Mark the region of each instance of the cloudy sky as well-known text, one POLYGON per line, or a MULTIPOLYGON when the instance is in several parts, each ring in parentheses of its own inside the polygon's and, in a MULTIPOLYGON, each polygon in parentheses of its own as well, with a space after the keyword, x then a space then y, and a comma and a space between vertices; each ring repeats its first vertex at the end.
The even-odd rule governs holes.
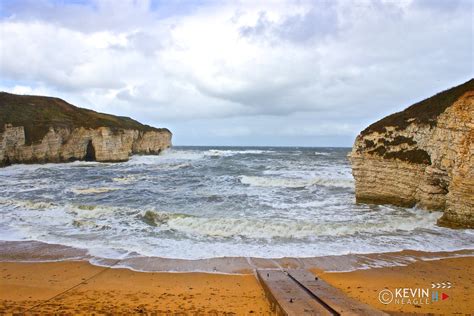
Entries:
POLYGON ((76 105, 114 114, 129 116, 154 126, 169 128, 174 132, 174 145, 220 145, 351 146, 357 133, 371 122, 442 90, 466 81, 473 76, 473 0, 422 0, 368 1, 356 0, 270 1, 226 1, 52 0, 0 0, 0 90, 17 93, 58 96, 76 105))

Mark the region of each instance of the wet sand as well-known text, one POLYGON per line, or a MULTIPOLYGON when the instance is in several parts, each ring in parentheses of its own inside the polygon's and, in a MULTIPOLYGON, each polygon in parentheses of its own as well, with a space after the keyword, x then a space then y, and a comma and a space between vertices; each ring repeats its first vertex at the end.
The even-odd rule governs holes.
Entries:
POLYGON ((0 262, 0 311, 4 313, 20 313, 27 312, 44 314, 45 313, 115 313, 131 314, 136 313, 176 313, 218 315, 268 315, 270 309, 263 292, 253 274, 237 275, 198 273, 152 273, 136 272, 126 269, 111 269, 95 266, 83 261, 65 261, 67 262, 26 263, 0 262))
POLYGON ((474 315, 474 257, 465 257, 463 258, 453 258, 437 260, 415 262, 406 266, 375 268, 350 272, 336 272, 332 273, 324 272, 318 269, 311 269, 314 273, 332 285, 340 289, 349 296, 391 314, 406 313, 448 315, 474 315), (411 304, 397 304, 394 299, 390 304, 382 304, 379 300, 379 292, 384 289, 394 292, 396 288, 426 288, 430 290, 429 305, 424 299, 420 302, 411 304), (446 282, 451 282, 452 288, 431 289, 431 282, 446 282), (431 290, 438 291, 439 301, 431 302, 431 290), (442 292, 450 296, 443 301, 441 297, 442 292))
POLYGON ((11 262, 34 262, 79 260, 88 261, 95 265, 128 268, 135 271, 152 272, 190 272, 227 273, 231 274, 250 273, 256 269, 308 269, 315 268, 326 271, 338 272, 387 266, 404 266, 419 261, 469 256, 474 258, 474 249, 461 250, 448 252, 431 252, 408 250, 396 252, 360 254, 331 255, 318 257, 296 258, 287 257, 283 258, 223 257, 204 259, 174 259, 159 257, 147 257, 136 254, 131 254, 121 258, 120 260, 95 257, 89 254, 87 250, 66 246, 35 241, 0 241, 0 261, 11 262))

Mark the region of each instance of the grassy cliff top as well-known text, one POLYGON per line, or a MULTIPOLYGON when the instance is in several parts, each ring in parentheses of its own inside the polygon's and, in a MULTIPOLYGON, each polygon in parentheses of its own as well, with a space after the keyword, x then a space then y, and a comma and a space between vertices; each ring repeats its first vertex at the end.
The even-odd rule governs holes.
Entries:
POLYGON ((459 98, 468 91, 474 91, 474 78, 464 83, 439 93, 431 97, 412 105, 403 111, 392 114, 374 123, 361 132, 361 135, 366 135, 374 132, 385 133, 385 126, 393 126, 400 130, 404 129, 412 122, 418 124, 425 124, 435 126, 437 121, 437 117, 442 113, 459 98))
POLYGON ((77 128, 81 127, 88 128, 108 127, 115 131, 126 129, 131 129, 143 131, 170 131, 162 128, 160 129, 142 124, 128 117, 117 116, 96 112, 92 110, 76 107, 59 98, 41 96, 19 95, 4 92, 0 92, 0 132, 3 132, 5 124, 11 124, 14 126, 24 126, 26 142, 28 144, 39 142, 45 135, 48 131, 50 127, 77 128))

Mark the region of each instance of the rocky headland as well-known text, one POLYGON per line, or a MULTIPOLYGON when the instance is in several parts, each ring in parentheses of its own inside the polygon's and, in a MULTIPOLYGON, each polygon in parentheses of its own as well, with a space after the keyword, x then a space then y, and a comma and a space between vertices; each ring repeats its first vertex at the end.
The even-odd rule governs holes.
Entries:
POLYGON ((390 115, 371 125, 361 132, 356 139, 350 157, 356 188, 356 201, 363 203, 390 204, 411 207, 416 205, 422 208, 434 210, 443 210, 444 214, 437 223, 444 226, 474 228, 474 78, 467 82, 417 103, 400 112, 390 115))
POLYGON ((127 161, 132 154, 158 154, 163 150, 171 146, 172 133, 167 128, 156 128, 142 124, 130 118, 115 116, 77 107, 58 98, 39 96, 19 95, 0 92, 0 166, 4 166, 18 163, 34 163, 67 162, 78 160, 106 162, 114 162, 127 161))

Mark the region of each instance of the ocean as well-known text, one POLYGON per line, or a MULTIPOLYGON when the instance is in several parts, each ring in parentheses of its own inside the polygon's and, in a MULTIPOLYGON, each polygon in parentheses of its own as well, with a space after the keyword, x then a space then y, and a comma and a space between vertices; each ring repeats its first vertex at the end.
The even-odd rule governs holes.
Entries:
POLYGON ((175 147, 158 156, 132 156, 129 162, 119 163, 78 162, 59 164, 29 165, 15 165, 0 169, 0 241, 36 241, 85 249, 92 256, 103 258, 120 258, 133 255, 183 259, 197 259, 223 257, 259 257, 263 258, 304 257, 399 251, 406 249, 429 251, 450 251, 474 248, 474 233, 469 230, 455 230, 436 226, 436 221, 443 213, 385 205, 355 204, 354 183, 348 158, 349 148, 249 147, 175 147))

